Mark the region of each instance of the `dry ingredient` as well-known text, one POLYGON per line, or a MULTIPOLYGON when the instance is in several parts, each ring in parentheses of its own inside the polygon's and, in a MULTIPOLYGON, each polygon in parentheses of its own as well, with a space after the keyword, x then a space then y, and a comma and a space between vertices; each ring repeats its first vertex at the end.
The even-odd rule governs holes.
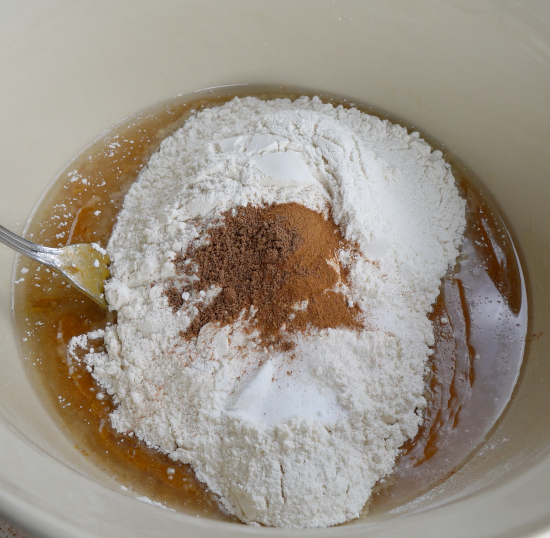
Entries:
POLYGON ((177 311, 184 303, 185 294, 200 293, 201 288, 218 287, 221 291, 206 308, 200 309, 184 334, 197 336, 207 323, 218 322, 225 325, 236 320, 244 309, 254 308, 253 321, 265 345, 292 348, 291 342, 284 335, 289 331, 304 330, 311 326, 322 329, 348 326, 361 328, 362 324, 355 319, 360 309, 351 306, 344 295, 331 290, 338 285, 346 284, 345 271, 338 259, 338 251, 345 248, 346 244, 333 220, 295 203, 274 205, 264 208, 245 206, 224 214, 221 224, 208 233, 208 244, 197 249, 191 244, 184 255, 178 254, 175 259, 176 272, 194 277, 192 283, 180 288, 172 285, 167 291, 170 305, 177 311))
MULTIPOLYGON (((263 101, 248 97, 198 113, 161 146, 128 194, 108 248, 114 274, 105 293, 119 320, 104 334, 108 353, 89 353, 85 359, 99 384, 111 394, 119 407, 110 416, 115 429, 135 435, 177 460, 191 463, 200 479, 219 495, 226 508, 247 523, 301 527, 333 525, 357 516, 376 482, 391 471, 400 446, 416 434, 424 405, 423 374, 434 336, 426 315, 438 294, 440 279, 456 258, 464 225, 464 202, 458 195, 448 164, 414 133, 352 109, 345 110, 310 99, 263 101), (250 274, 258 286, 242 290, 245 281, 237 275, 214 276, 216 247, 235 245, 234 236, 223 237, 227 225, 237 227, 249 225, 264 234, 267 262, 274 260, 273 285, 261 288, 264 266, 250 274), (329 248, 332 257, 310 267, 330 276, 324 289, 300 291, 286 299, 282 289, 299 275, 300 264, 292 260, 304 247, 326 255, 325 244, 315 244, 290 214, 321 215, 328 227, 337 225, 338 248, 329 248), (341 315, 322 322, 325 296, 341 305, 341 315), (279 299, 263 304, 253 304, 272 295, 279 299), (275 332, 282 314, 289 319, 275 332), (291 273, 280 280, 283 265, 291 273)), ((227 268, 244 258, 242 251, 226 256, 227 268)))

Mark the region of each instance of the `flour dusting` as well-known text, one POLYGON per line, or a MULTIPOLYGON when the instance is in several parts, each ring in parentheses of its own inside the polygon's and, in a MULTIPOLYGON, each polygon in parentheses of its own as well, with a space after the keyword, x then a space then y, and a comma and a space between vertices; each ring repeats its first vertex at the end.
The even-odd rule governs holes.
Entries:
MULTIPOLYGON (((424 374, 434 335, 427 315, 439 293, 440 280, 457 257, 465 224, 465 201, 459 196, 449 165, 416 134, 353 109, 334 108, 313 97, 293 101, 244 98, 198 112, 161 145, 126 196, 108 247, 112 277, 104 290, 111 309, 117 311, 117 323, 105 329, 106 352, 89 352, 84 359, 100 387, 112 396, 117 407, 110 417, 115 430, 133 435, 175 459, 192 465, 198 478, 219 496, 225 508, 246 523, 286 527, 327 527, 358 517, 377 481, 391 473, 401 444, 417 435, 424 406, 424 374), (279 330, 284 346, 267 339, 256 318, 264 305, 252 304, 228 323, 212 321, 201 326, 197 336, 189 332, 198 316, 228 291, 214 285, 202 289, 193 265, 186 271, 177 270, 186 251, 208 246, 215 229, 249 208, 266 208, 295 203, 334 221, 343 239, 333 259, 325 259, 336 275, 333 286, 314 298, 297 302, 279 330), (292 330, 294 320, 310 311, 314 302, 330 293, 345 304, 360 326, 310 323, 302 330, 292 330)), ((69 348, 84 347, 87 339, 77 336, 69 348)))

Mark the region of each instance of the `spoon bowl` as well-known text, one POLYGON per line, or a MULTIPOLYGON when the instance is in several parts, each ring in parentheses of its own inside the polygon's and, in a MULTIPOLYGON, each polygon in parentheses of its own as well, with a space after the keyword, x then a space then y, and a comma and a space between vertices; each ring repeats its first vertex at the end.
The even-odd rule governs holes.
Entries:
POLYGON ((0 242, 26 256, 55 270, 66 278, 70 283, 106 310, 108 306, 104 294, 104 282, 111 276, 108 268, 110 261, 105 251, 96 243, 88 244, 84 243, 74 244, 61 248, 54 248, 42 246, 27 240, 0 226, 0 242))

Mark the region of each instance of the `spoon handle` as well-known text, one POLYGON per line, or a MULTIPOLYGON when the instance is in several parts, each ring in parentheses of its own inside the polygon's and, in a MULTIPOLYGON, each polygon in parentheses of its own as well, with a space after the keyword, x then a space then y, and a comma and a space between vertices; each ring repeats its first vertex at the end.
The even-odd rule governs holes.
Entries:
POLYGON ((0 225, 0 242, 13 249, 30 258, 47 265, 53 267, 55 266, 55 257, 61 253, 61 249, 46 247, 37 244, 27 240, 17 235, 0 225))

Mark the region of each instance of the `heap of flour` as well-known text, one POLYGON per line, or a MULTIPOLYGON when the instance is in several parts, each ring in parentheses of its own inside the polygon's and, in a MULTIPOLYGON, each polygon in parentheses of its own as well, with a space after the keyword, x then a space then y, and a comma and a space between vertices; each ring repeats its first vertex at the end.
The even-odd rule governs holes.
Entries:
POLYGON ((423 397, 425 368, 434 336, 427 315, 439 292, 440 280, 455 261, 465 224, 465 204, 459 195, 452 175, 440 152, 434 151, 416 134, 353 109, 334 108, 313 97, 294 100, 235 99, 223 106, 202 110, 163 143, 129 191, 107 249, 113 265, 105 293, 111 309, 118 311, 118 323, 105 331, 106 353, 90 353, 84 358, 96 381, 118 404, 110 419, 117 431, 131 433, 176 460, 191 464, 200 480, 219 495, 224 506, 244 522, 283 527, 320 527, 334 525, 358 516, 377 481, 392 471, 400 445, 416 435, 426 403, 423 397), (223 213, 242 206, 258 207, 294 202, 333 218, 352 249, 341 250, 339 262, 349 270, 346 289, 340 289, 349 305, 360 308, 365 329, 310 329, 291 335, 293 349, 283 351, 264 346, 253 326, 254 307, 229 324, 207 323, 193 339, 184 335, 199 310, 221 292, 214 288, 183 294, 181 309, 170 305, 166 290, 179 281, 174 261, 192 242, 207 243, 209 226, 218 225, 223 213))

